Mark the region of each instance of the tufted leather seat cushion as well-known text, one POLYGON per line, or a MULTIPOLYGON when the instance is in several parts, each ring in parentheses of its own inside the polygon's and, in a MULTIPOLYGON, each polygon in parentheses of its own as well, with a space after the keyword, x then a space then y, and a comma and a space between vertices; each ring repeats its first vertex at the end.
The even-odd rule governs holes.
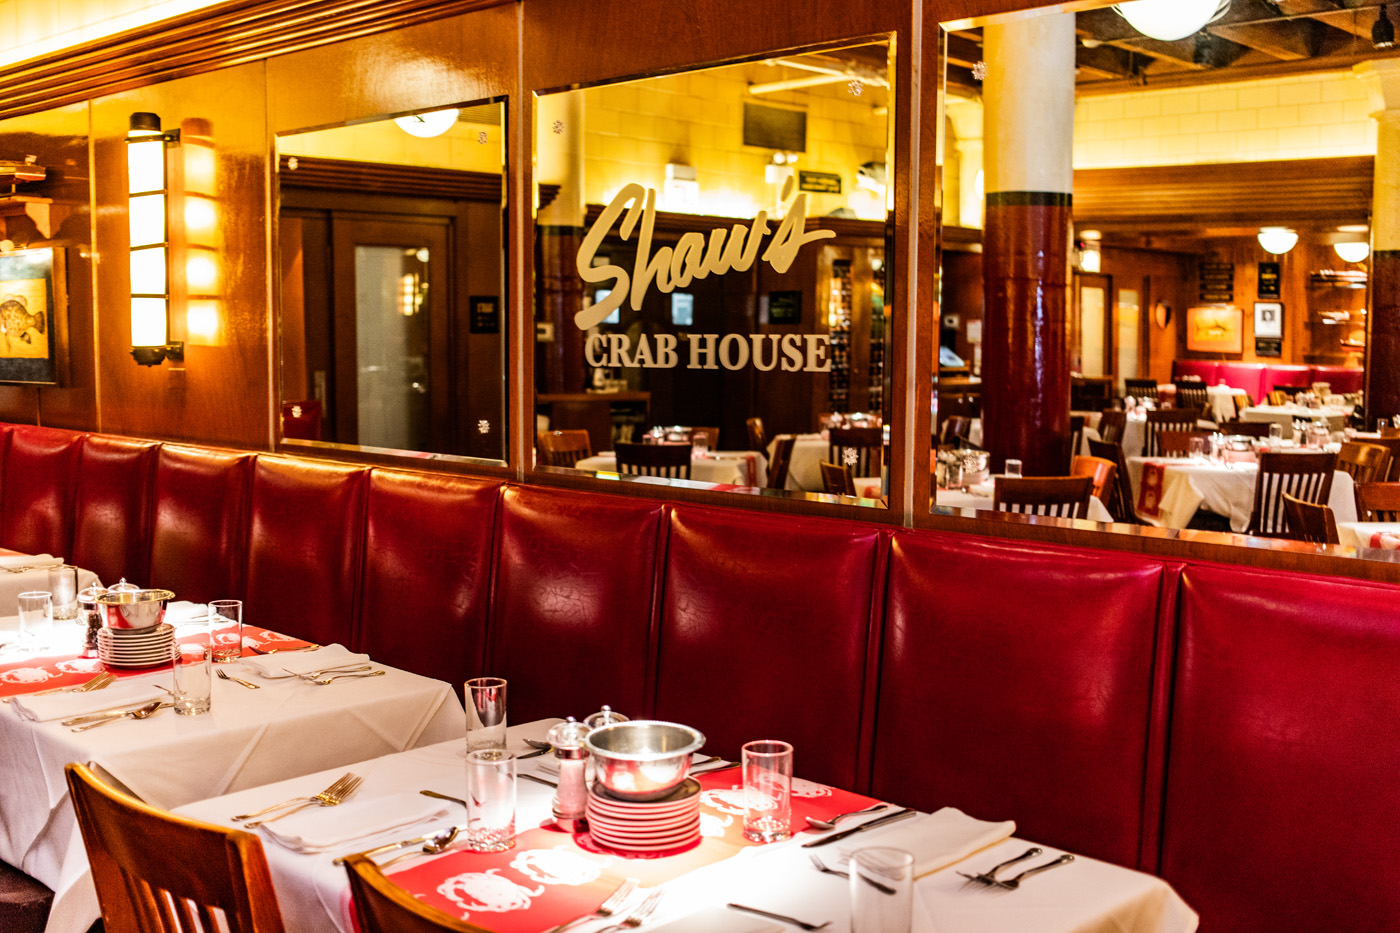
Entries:
POLYGON ((74 488, 83 435, 55 429, 16 425, 8 433, 3 483, 0 483, 0 546, 30 554, 46 553, 65 558, 69 556, 72 540, 74 488))
POLYGON ((797 774, 848 788, 865 783, 858 764, 869 739, 869 711, 862 702, 875 669, 873 611, 878 603, 885 551, 884 533, 872 526, 825 520, 676 506, 672 512, 664 582, 656 686, 656 716, 696 726, 708 736, 708 752, 736 759, 743 742, 776 738, 794 744, 797 774))
POLYGON ((1144 822, 1155 819, 1158 782, 1151 777, 1148 761, 1159 761, 1161 711, 1153 704, 1153 671, 1169 647, 1169 625, 1157 614, 1165 578, 1162 564, 1091 551, 1043 547, 964 536, 901 531, 892 543, 886 629, 872 787, 875 795, 931 810, 951 803, 982 819, 1016 819, 1022 836, 1129 866, 1139 862, 1144 822))
POLYGON ((70 562, 94 571, 105 584, 115 583, 122 574, 138 585, 149 585, 149 529, 154 471, 159 444, 98 435, 86 437, 82 447, 76 491, 75 524, 70 562))
POLYGON ((1364 370, 1359 368, 1321 365, 1313 365, 1311 369, 1311 382, 1327 382, 1334 394, 1341 394, 1364 391, 1364 370))
POLYGON ((510 684, 510 719, 514 722, 571 715, 581 719, 606 704, 634 719, 649 715, 649 685, 657 570, 665 508, 662 503, 534 487, 509 487, 503 495, 487 664, 467 672, 505 676, 510 684))
POLYGON ((242 598, 248 492, 254 455, 165 444, 156 457, 149 585, 172 590, 178 599, 205 602, 218 598, 242 598))
POLYGON ((1276 365, 1272 364, 1267 367, 1261 388, 1264 397, 1277 386, 1310 386, 1313 380, 1311 367, 1301 365, 1276 365))
POLYGON ((1291 930, 1393 931, 1400 919, 1400 860, 1395 857, 1400 808, 1400 633, 1395 588, 1345 580, 1194 565, 1184 570, 1162 852, 1161 874, 1198 910, 1210 928, 1240 933, 1291 930))

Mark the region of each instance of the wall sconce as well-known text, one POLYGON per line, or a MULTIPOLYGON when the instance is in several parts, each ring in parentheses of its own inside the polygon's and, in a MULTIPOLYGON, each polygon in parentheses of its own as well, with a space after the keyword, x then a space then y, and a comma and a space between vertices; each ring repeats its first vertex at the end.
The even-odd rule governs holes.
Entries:
POLYGON ((176 264, 183 267, 183 281, 177 280, 174 297, 177 308, 183 300, 185 311, 185 333, 190 344, 216 345, 222 342, 220 297, 221 291, 220 234, 216 171, 217 163, 210 120, 190 117, 181 123, 181 177, 175 193, 182 203, 175 205, 176 215, 183 222, 174 239, 176 264))
POLYGON ((183 343, 167 341, 169 299, 166 146, 179 143, 178 130, 162 134, 159 115, 139 111, 131 115, 127 137, 129 242, 132 355, 139 365, 154 366, 165 360, 183 361, 183 343))
POLYGON ((1297 233, 1289 228, 1279 227, 1265 227, 1260 230, 1257 236, 1260 246, 1269 253, 1276 255, 1281 255, 1290 251, 1297 243, 1299 238, 1297 233))

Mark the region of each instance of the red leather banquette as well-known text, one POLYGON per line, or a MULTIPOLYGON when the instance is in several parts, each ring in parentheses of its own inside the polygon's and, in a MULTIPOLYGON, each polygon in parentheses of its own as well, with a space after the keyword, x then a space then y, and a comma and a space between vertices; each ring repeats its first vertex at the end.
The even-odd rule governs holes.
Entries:
POLYGON ((796 743, 799 773, 925 809, 953 804, 983 818, 1016 818, 1022 836, 1163 875, 1202 914, 1204 931, 1397 930, 1400 918, 1400 587, 813 518, 791 517, 16 426, 0 427, 0 546, 64 555, 103 574, 170 588, 192 601, 241 595, 251 622, 323 642, 338 641, 395 665, 454 682, 485 672, 511 679, 513 719, 585 714, 608 702, 630 714, 691 722, 711 737, 709 751, 733 757, 745 739, 776 736, 796 743))

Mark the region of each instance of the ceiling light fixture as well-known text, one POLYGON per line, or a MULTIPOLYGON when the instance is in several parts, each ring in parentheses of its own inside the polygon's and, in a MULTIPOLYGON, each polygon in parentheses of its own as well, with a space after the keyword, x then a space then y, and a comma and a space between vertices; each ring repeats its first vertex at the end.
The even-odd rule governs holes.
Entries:
POLYGON ((457 122, 459 111, 456 107, 442 110, 410 115, 396 118, 395 122, 398 127, 410 135, 421 138, 432 138, 446 133, 457 122))
POLYGON ((1262 227, 1259 232, 1257 238, 1262 248, 1273 255, 1282 255, 1292 250, 1297 243, 1299 238, 1297 233, 1291 229, 1283 227, 1262 227))
POLYGON ((1349 263, 1361 263, 1366 261, 1370 253, 1369 243, 1363 242, 1341 242, 1334 244, 1334 250, 1341 259, 1349 263))
POLYGON ((1378 18, 1372 29, 1372 40, 1374 48, 1379 50, 1392 48, 1395 43, 1395 28, 1388 16, 1386 3, 1381 3, 1378 18))
POLYGON ((1194 34, 1219 17, 1228 9, 1231 0, 1133 0, 1115 5, 1115 9, 1139 32, 1151 38, 1163 41, 1176 41, 1194 34))

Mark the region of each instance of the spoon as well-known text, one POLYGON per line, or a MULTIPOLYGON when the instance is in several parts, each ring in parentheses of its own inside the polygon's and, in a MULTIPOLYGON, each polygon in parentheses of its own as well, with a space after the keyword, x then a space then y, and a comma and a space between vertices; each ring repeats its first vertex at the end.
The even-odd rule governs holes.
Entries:
POLYGON ((830 821, 817 819, 809 816, 805 818, 809 826, 809 830, 823 832, 832 830, 840 820, 850 816, 878 812, 888 808, 888 804, 881 803, 861 810, 847 812, 836 815, 830 821))
MULTIPOLYGON (((421 853, 436 854, 444 850, 464 827, 453 826, 437 832, 401 842, 389 843, 357 854, 367 858, 400 848, 423 843, 421 853)), ((399 858, 420 854, 419 852, 410 852, 381 863, 381 868, 391 864, 399 858)), ((334 859, 334 864, 344 864, 345 857, 334 859)))
POLYGON ((165 705, 162 701, 156 700, 142 707, 115 716, 92 723, 72 728, 71 732, 80 732, 123 719, 132 719, 143 720, 149 718, 165 705))
POLYGON ((398 855, 379 864, 381 870, 401 860, 423 854, 438 854, 447 849, 457 836, 460 827, 454 826, 440 832, 432 838, 424 842, 421 849, 414 850, 398 855))

